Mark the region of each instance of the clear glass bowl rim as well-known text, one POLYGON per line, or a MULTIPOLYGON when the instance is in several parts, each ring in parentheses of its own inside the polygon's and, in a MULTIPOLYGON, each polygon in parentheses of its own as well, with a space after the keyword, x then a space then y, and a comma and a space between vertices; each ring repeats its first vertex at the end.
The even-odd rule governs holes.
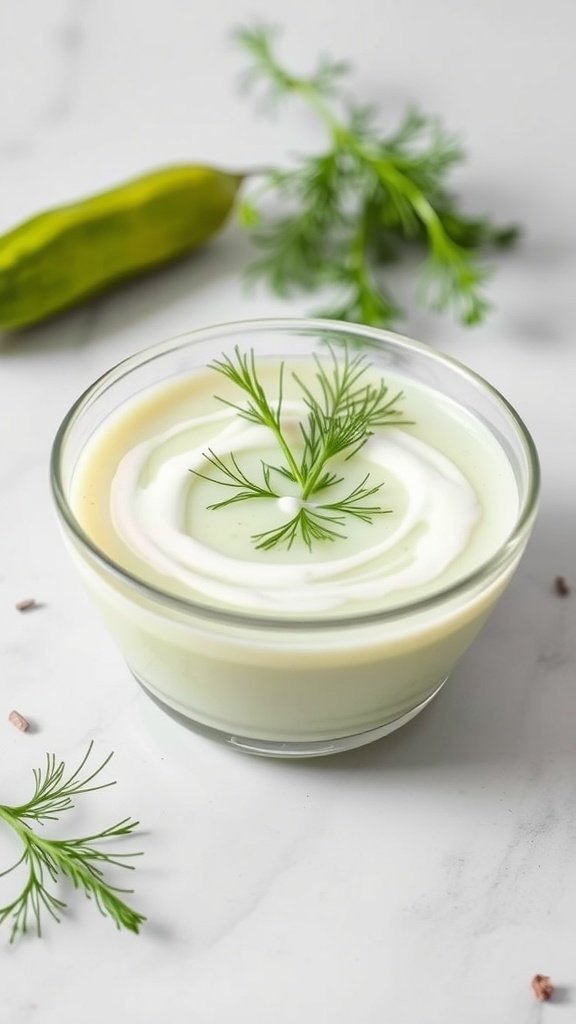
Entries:
POLYGON ((540 487, 540 466, 535 444, 525 424, 514 408, 494 386, 458 360, 426 345, 398 333, 354 323, 327 319, 282 317, 239 320, 193 329, 141 350, 109 368, 82 393, 66 414, 55 436, 50 457, 50 481, 56 508, 64 523, 91 559, 96 561, 105 571, 146 596, 187 615, 248 628, 317 632, 389 622, 426 611, 473 590, 485 576, 490 577, 506 567, 525 531, 529 529, 536 512, 540 487), (234 610, 213 608, 163 590, 130 573, 99 549, 80 526, 67 500, 61 474, 61 459, 69 434, 86 406, 122 377, 139 367, 171 352, 211 338, 246 330, 260 331, 297 332, 327 331, 360 336, 373 343, 383 342, 442 365, 477 387, 488 392, 513 424, 518 438, 524 448, 530 473, 526 494, 519 510, 515 527, 493 555, 473 571, 453 584, 417 601, 401 603, 380 611, 332 617, 303 619, 257 615, 234 610))

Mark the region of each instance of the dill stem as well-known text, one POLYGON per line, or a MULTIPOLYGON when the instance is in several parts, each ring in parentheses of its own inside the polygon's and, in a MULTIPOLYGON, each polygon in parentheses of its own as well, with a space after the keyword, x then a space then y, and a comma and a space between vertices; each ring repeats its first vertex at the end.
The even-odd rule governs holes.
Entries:
POLYGON ((378 160, 376 166, 383 180, 387 181, 409 200, 414 209, 424 226, 435 251, 459 248, 456 244, 449 240, 438 215, 420 188, 414 184, 406 174, 400 171, 388 160, 378 160))
POLYGON ((325 455, 326 451, 325 445, 318 459, 317 469, 310 475, 305 486, 303 486, 301 498, 304 502, 313 494, 315 487, 322 472, 326 461, 325 455))
MULTIPOLYGON (((409 176, 389 160, 376 157, 342 122, 337 119, 317 91, 307 81, 294 78, 285 80, 292 91, 300 95, 317 114, 327 129, 335 148, 349 149, 361 162, 372 164, 376 169, 383 183, 394 189, 408 199, 426 230, 434 252, 440 256, 448 254, 454 256, 461 248, 449 238, 436 211, 421 189, 413 182, 409 176)), ((354 253, 353 265, 358 280, 361 285, 367 282, 366 268, 365 245, 361 248, 356 244, 364 234, 365 226, 361 224, 353 247, 354 253)))
POLYGON ((299 94, 315 112, 324 124, 335 143, 341 142, 343 134, 346 130, 341 123, 335 116, 314 87, 307 82, 299 79, 293 79, 293 91, 299 94))
POLYGON ((27 826, 22 823, 10 807, 0 804, 0 819, 16 831, 20 835, 28 831, 27 826))
POLYGON ((295 480, 299 485, 303 492, 302 497, 304 497, 305 480, 297 463, 283 435, 278 423, 275 421, 269 421, 268 425, 275 437, 288 464, 290 471, 293 475, 295 480))
POLYGON ((281 427, 281 416, 283 392, 284 363, 282 362, 280 367, 279 386, 279 396, 275 414, 272 414, 267 402, 258 402, 260 411, 264 421, 268 426, 274 435, 288 464, 290 470, 293 475, 295 481, 303 488, 305 482, 301 470, 292 453, 290 448, 283 435, 281 427))

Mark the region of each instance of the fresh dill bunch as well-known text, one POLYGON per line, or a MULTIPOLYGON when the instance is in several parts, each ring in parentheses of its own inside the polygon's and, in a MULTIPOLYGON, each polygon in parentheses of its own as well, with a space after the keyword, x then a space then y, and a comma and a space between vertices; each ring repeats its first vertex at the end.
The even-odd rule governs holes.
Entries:
POLYGON ((351 356, 346 348, 339 355, 327 345, 328 360, 315 357, 315 392, 295 374, 291 374, 300 389, 304 416, 297 422, 301 441, 298 445, 291 444, 283 425, 284 362, 280 364, 276 401, 270 400, 258 376, 254 350, 243 354, 236 345, 233 357, 225 355, 210 366, 239 388, 246 398, 240 403, 218 398, 248 422, 269 428, 283 457, 278 465, 260 460, 260 480, 250 479, 233 453, 223 458, 210 449, 203 456, 218 476, 191 470, 196 476, 231 489, 233 494, 208 506, 212 511, 244 500, 289 498, 294 505, 293 514, 283 525, 251 536, 256 549, 268 551, 281 546, 290 548, 298 538, 311 550, 314 542, 345 539, 344 527, 348 516, 370 524, 374 517, 391 511, 364 502, 380 491, 382 484, 369 485, 369 473, 345 495, 331 501, 326 491, 346 481, 331 465, 338 456, 346 463, 364 446, 377 427, 407 424, 399 407, 403 392, 390 395, 386 382, 370 383, 365 378, 369 365, 362 353, 351 356), (282 494, 282 479, 297 487, 297 496, 282 494))
POLYGON ((0 909, 0 924, 11 919, 11 942, 28 931, 31 924, 39 938, 42 933, 42 922, 46 913, 58 922, 66 904, 53 891, 60 877, 65 877, 89 899, 93 899, 102 914, 111 917, 118 927, 137 933, 145 918, 126 904, 121 897, 134 891, 115 887, 104 879, 103 868, 112 866, 133 869, 126 861, 140 853, 111 853, 100 849, 95 843, 132 834, 139 822, 126 818, 94 834, 67 840, 46 838, 32 829, 33 824, 43 826, 46 822, 58 820, 60 815, 74 807, 74 797, 115 785, 115 781, 95 782, 111 759, 112 753, 94 769, 86 768, 94 745, 90 742, 87 751, 77 768, 67 776, 64 761, 57 762, 54 754, 46 754, 46 767, 33 770, 35 788, 30 800, 19 806, 0 805, 0 820, 13 829, 22 843, 22 853, 18 861, 0 874, 4 877, 22 865, 27 873, 21 892, 12 902, 0 909))
POLYGON ((383 265, 399 259, 409 242, 426 250, 419 295, 433 309, 453 312, 465 325, 480 323, 489 307, 483 291, 488 271, 478 260, 478 252, 490 245, 506 246, 515 240, 518 231, 512 227, 498 228, 486 218, 464 217, 445 185, 448 173, 464 156, 459 143, 445 132, 437 120, 410 108, 397 129, 383 138, 376 127, 374 109, 345 104, 340 94, 340 80, 349 68, 343 62, 324 59, 310 76, 295 76, 279 62, 274 49, 274 31, 269 27, 240 28, 235 38, 252 62, 245 79, 249 86, 261 81, 272 97, 297 95, 315 112, 328 136, 328 147, 318 155, 300 158, 292 169, 269 169, 240 207, 240 221, 251 230, 263 255, 252 263, 249 276, 263 279, 279 295, 331 286, 340 298, 331 308, 318 311, 324 316, 387 327, 396 321, 402 312, 381 283, 383 265), (278 217, 265 220, 260 201, 269 193, 287 210, 278 217))

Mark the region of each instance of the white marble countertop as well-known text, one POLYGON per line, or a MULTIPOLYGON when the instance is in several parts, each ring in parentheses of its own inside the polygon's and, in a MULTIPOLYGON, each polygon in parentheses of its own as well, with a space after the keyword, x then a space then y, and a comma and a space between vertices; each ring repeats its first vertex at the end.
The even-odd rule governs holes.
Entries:
MULTIPOLYGON (((73 821, 78 830, 131 813, 143 822, 134 903, 149 919, 139 937, 119 932, 82 899, 71 895, 65 921, 10 947, 5 926, 0 935, 0 1019, 3 1024, 95 1024, 100 1021, 288 1024, 314 1020, 343 1024, 518 1024, 576 1019, 576 631, 574 594, 562 600, 553 591, 554 576, 563 573, 576 591, 576 489, 573 448, 576 371, 574 36, 576 19, 572 0, 485 0, 480 4, 416 0, 295 0, 275 17, 286 26, 283 53, 303 67, 320 48, 352 60, 358 94, 376 100, 390 121, 413 99, 462 130, 470 159, 456 181, 471 207, 526 225, 522 245, 499 261, 490 291, 496 309, 483 326, 469 333, 448 320, 413 310, 401 328, 471 364, 508 395, 530 427, 541 453, 544 481, 541 513, 529 550, 507 595, 439 698, 411 725, 379 743, 337 758, 295 764, 252 759, 195 736, 160 712, 134 685, 68 563, 50 505, 47 464, 52 436, 73 398, 113 362, 160 339, 210 322, 309 310, 305 297, 282 302, 259 290, 248 295, 240 277, 249 245, 233 225, 200 255, 9 341, 0 349, 0 802, 23 799, 47 750, 74 763, 92 738, 101 756, 114 749, 115 789, 84 800, 73 821), (559 988, 555 1002, 541 1006, 532 998, 528 983, 535 972, 549 973, 559 988), (19 734, 5 719, 13 706, 34 721, 33 731, 19 734), (44 604, 38 611, 19 615, 13 604, 30 595, 44 604)), ((161 164, 196 159, 240 168, 316 142, 313 125, 296 105, 271 122, 259 119, 235 86, 240 62, 229 46, 228 30, 268 5, 237 0, 201 5, 190 0, 4 0, 0 10, 0 230, 44 208, 161 164)), ((17 847, 0 833, 0 869, 9 864, 17 847)))

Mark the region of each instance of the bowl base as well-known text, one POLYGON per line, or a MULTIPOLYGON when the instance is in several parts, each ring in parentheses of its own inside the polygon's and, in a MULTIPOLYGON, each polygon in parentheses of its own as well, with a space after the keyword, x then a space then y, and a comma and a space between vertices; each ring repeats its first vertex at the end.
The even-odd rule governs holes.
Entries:
POLYGON ((296 758, 308 758, 338 754, 363 746, 380 739, 402 727, 409 722, 428 706, 445 684, 447 677, 443 679, 429 696, 414 708, 395 719, 379 727, 345 736, 327 740, 287 741, 277 741, 259 738, 253 738, 225 732, 198 722, 172 706, 153 691, 149 687, 138 675, 131 670, 134 677, 147 695, 160 708, 193 732, 222 744, 230 746, 239 751, 257 756, 289 759, 296 758))

